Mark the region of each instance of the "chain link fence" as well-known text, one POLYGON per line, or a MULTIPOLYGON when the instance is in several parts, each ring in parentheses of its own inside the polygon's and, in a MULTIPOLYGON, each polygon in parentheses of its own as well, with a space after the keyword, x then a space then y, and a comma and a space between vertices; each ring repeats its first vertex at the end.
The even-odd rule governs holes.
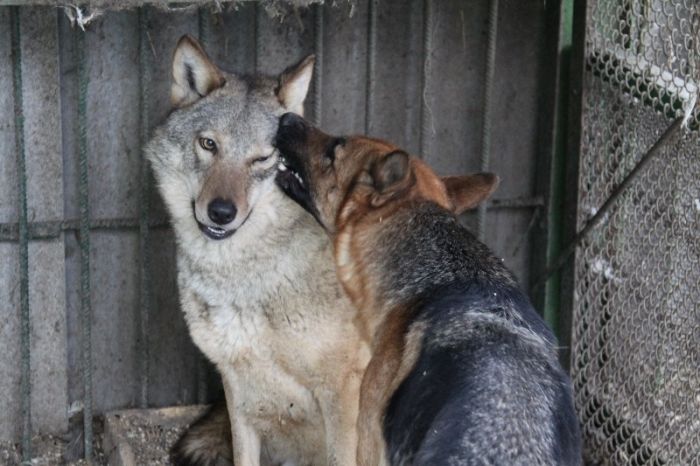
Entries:
POLYGON ((700 132, 700 113, 695 106, 700 78, 700 3, 696 0, 589 0, 587 9, 581 151, 578 186, 578 229, 582 228, 677 117, 686 119, 687 128, 672 137, 576 250, 572 373, 584 436, 586 461, 590 464, 661 465, 700 465, 700 132))

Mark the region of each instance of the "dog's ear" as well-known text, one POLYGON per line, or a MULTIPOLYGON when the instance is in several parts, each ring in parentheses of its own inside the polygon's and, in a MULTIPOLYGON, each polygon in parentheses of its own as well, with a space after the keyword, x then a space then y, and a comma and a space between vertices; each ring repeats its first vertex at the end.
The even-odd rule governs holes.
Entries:
POLYGON ((173 81, 171 88, 171 102, 176 107, 184 107, 204 97, 214 90, 221 87, 226 83, 222 72, 210 59, 198 41, 189 35, 184 35, 180 39, 175 50, 172 69, 173 81))
POLYGON ((307 94, 313 73, 315 59, 315 55, 309 55, 297 64, 286 69, 279 77, 278 87, 276 93, 279 101, 287 111, 295 113, 303 116, 304 109, 303 104, 307 94))
POLYGON ((491 173, 479 173, 475 174, 462 176, 450 176, 441 178, 447 190, 447 194, 453 205, 453 211, 458 215, 469 209, 473 209, 488 198, 496 189, 500 181, 499 177, 491 173))
POLYGON ((410 181, 412 177, 410 170, 410 156, 405 152, 400 150, 396 150, 385 155, 378 160, 374 162, 370 169, 370 175, 372 179, 372 184, 376 191, 372 199, 372 205, 376 207, 383 204, 405 188, 410 185, 410 181))

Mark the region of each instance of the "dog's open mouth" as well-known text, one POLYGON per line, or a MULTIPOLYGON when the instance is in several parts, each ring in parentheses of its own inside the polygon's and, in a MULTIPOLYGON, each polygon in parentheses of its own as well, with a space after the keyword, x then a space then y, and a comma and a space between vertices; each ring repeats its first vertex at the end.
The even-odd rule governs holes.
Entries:
POLYGON ((288 194, 307 192, 306 185, 304 184, 304 180, 299 172, 299 168, 294 163, 292 158, 288 158, 281 154, 279 162, 277 166, 277 184, 288 194))
POLYGON ((318 213, 312 200, 304 175, 302 167, 298 160, 292 154, 280 154, 276 183, 286 194, 316 218, 317 221, 321 224, 318 213))
POLYGON ((302 175, 300 166, 295 158, 290 156, 280 155, 278 167, 278 172, 276 178, 276 182, 281 189, 289 196, 297 202, 308 211, 311 204, 311 201, 307 186, 302 175))

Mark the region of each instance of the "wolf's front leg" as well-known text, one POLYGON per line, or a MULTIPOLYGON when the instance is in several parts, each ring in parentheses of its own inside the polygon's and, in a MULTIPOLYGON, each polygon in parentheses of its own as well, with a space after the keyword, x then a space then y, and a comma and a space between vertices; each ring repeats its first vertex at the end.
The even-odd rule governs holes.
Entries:
POLYGON ((250 424, 245 414, 236 408, 235 401, 235 392, 230 381, 224 379, 223 381, 225 396, 231 423, 233 458, 233 462, 235 466, 260 466, 261 460, 261 441, 257 432, 250 424))
POLYGON ((359 397, 361 381, 361 375, 354 373, 345 378, 335 392, 326 394, 323 398, 324 402, 320 404, 326 427, 326 451, 329 466, 357 466, 357 448, 358 444, 357 425, 359 406, 359 397))

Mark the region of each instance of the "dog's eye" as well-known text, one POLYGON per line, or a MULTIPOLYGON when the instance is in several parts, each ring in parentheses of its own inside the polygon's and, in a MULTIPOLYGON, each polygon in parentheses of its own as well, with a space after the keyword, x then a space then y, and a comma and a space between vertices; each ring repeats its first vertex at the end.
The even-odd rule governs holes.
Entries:
POLYGON ((217 150, 217 146, 215 141, 209 138, 200 138, 199 141, 200 146, 204 149, 210 152, 215 153, 217 150))
POLYGON ((326 152, 324 156, 324 161, 326 164, 330 164, 334 162, 335 158, 335 148, 331 146, 326 152))
POLYGON ((336 149, 340 146, 342 146, 345 142, 343 138, 336 138, 331 145, 329 145, 324 155, 325 161, 327 165, 331 164, 335 161, 336 155, 336 149))

